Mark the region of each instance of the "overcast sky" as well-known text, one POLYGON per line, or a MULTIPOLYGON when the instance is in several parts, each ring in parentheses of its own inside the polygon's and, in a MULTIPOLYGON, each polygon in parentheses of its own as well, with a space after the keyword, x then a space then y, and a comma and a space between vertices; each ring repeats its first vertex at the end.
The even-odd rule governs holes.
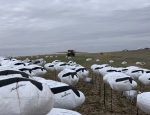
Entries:
POLYGON ((149 47, 150 43, 150 0, 0 0, 0 55, 11 55, 15 56, 20 55, 25 55, 48 54, 62 51, 66 51, 69 49, 73 49, 77 51, 92 52, 100 52, 119 51, 125 49, 137 49, 140 47, 149 47))

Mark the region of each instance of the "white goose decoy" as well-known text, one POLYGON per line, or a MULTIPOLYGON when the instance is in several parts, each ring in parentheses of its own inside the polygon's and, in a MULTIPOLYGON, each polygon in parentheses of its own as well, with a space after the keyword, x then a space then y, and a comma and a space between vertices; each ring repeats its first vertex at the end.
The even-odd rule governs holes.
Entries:
POLYGON ((55 71, 54 65, 56 64, 50 63, 46 63, 44 66, 47 71, 55 71))
POLYGON ((85 97, 83 93, 75 88, 68 85, 68 84, 52 80, 42 80, 38 79, 38 81, 44 84, 49 86, 55 97, 55 101, 53 107, 56 108, 71 109, 73 109, 79 106, 84 103, 85 99, 85 97))
POLYGON ((30 75, 31 76, 35 76, 34 72, 31 70, 33 69, 31 69, 27 66, 15 66, 12 68, 26 73, 30 75))
POLYGON ((143 74, 140 76, 139 76, 138 80, 142 83, 146 85, 150 85, 150 71, 145 71, 144 74, 143 74))
POLYGON ((58 74, 58 79, 59 77, 60 81, 69 85, 76 85, 78 83, 79 79, 79 78, 75 70, 72 70, 67 68, 63 70, 58 74))
POLYGON ((8 62, 1 65, 3 66, 7 66, 12 67, 16 65, 16 66, 19 65, 25 65, 24 62, 23 64, 21 60, 3 60, 8 62))
POLYGON ((66 62, 60 62, 54 65, 55 70, 59 72, 65 69, 68 65, 66 62))
POLYGON ((64 109, 58 108, 52 108, 52 110, 46 115, 81 115, 81 114, 75 111, 71 110, 64 109))
POLYGON ((103 76, 105 76, 107 74, 112 72, 116 72, 115 68, 114 68, 110 66, 106 67, 105 67, 101 69, 99 69, 99 73, 103 76))
POLYGON ((112 60, 110 60, 109 63, 114 63, 114 61, 112 60))
POLYGON ((100 66, 97 64, 92 64, 94 65, 90 65, 92 66, 90 67, 93 72, 95 73, 95 71, 94 71, 97 66, 100 66))
POLYGON ((48 86, 34 80, 29 79, 27 78, 17 77, 17 74, 16 77, 8 76, 1 76, 0 79, 0 100, 1 98, 0 104, 4 106, 2 106, 0 107, 1 115, 46 115, 52 109, 54 102, 54 96, 49 87, 48 86))
POLYGON ((34 76, 33 79, 40 82, 40 81, 44 80, 45 81, 47 79, 40 77, 34 76))
POLYGON ((96 59, 96 62, 99 62, 100 60, 101 59, 96 59))
POLYGON ((26 59, 21 62, 23 63, 31 63, 32 61, 27 58, 26 59))
POLYGON ((99 65, 97 64, 93 64, 91 67, 92 71, 95 73, 99 74, 99 69, 101 69, 105 67, 110 67, 110 65, 108 64, 103 64, 99 65))
POLYGON ((32 64, 36 64, 37 65, 42 66, 47 62, 42 58, 34 60, 33 60, 32 64))
POLYGON ((6 60, 11 60, 5 57, 1 56, 0 57, 0 63, 1 65, 1 61, 6 60))
POLYGON ((122 91, 130 91, 128 90, 135 89, 137 87, 137 83, 132 79, 134 78, 130 78, 132 77, 126 75, 126 74, 118 72, 114 72, 114 73, 111 74, 111 73, 107 75, 106 73, 107 76, 110 75, 110 77, 108 77, 107 82, 113 90, 122 91))
POLYGON ((129 66, 125 68, 129 70, 130 69, 142 69, 140 67, 134 66, 129 66))
POLYGON ((131 68, 127 70, 125 74, 130 76, 134 78, 135 80, 139 78, 139 76, 141 76, 144 72, 145 71, 141 68, 131 68))
POLYGON ((121 64, 125 65, 126 64, 128 63, 125 61, 124 60, 121 64))
POLYGON ((33 79, 30 75, 26 73, 12 68, 6 67, 0 67, 0 76, 9 76, 14 77, 12 76, 16 77, 16 75, 20 77, 29 78, 29 79, 33 79))
POLYGON ((107 74, 104 75, 103 78, 104 83, 109 84, 108 81, 109 77, 113 77, 117 75, 123 75, 123 76, 125 75, 121 73, 122 67, 120 71, 120 67, 118 71, 117 69, 119 68, 115 69, 117 68, 110 68, 112 69, 108 69, 107 74))
POLYGON ((121 71, 122 73, 127 74, 125 73, 129 70, 126 68, 122 68, 121 71))
POLYGON ((109 73, 114 72, 119 72, 126 73, 127 70, 129 70, 123 67, 113 67, 109 69, 105 72, 109 73))
POLYGON ((141 64, 141 62, 137 62, 134 64, 139 65, 141 64))
POLYGON ((70 55, 68 58, 69 59, 71 59, 70 55))
POLYGON ((76 65, 76 62, 72 61, 69 61, 68 64, 71 65, 76 65))
POLYGON ((51 62, 53 65, 54 63, 54 65, 59 63, 60 62, 62 61, 60 60, 55 60, 51 62))
POLYGON ((79 78, 80 79, 84 80, 87 76, 88 78, 89 73, 89 69, 88 71, 85 67, 81 66, 78 66, 80 67, 76 67, 75 70, 77 74, 77 75, 79 78))
POLYGON ((127 97, 125 98, 127 99, 134 100, 132 99, 137 98, 137 94, 140 93, 136 90, 132 90, 128 91, 123 91, 123 96, 127 97))
POLYGON ((72 64, 74 65, 69 65, 65 67, 69 69, 75 70, 79 67, 84 67, 79 64, 72 64))
POLYGON ((76 69, 76 65, 69 65, 64 69, 68 69, 75 70, 76 69))
POLYGON ((2 59, 0 64, 2 65, 0 66, 11 67, 12 64, 15 63, 22 62, 19 60, 15 59, 9 60, 11 59, 5 59, 5 57, 3 61, 2 59))
POLYGON ((150 98, 149 100, 150 96, 150 92, 143 92, 145 93, 138 94, 137 97, 137 105, 136 103, 137 108, 138 108, 148 114, 150 114, 150 98))
POLYGON ((91 61, 93 59, 91 58, 87 58, 86 61, 91 61))
POLYGON ((109 73, 103 76, 103 79, 104 83, 109 84, 108 82, 108 78, 111 77, 113 77, 115 75, 114 71, 113 73, 109 73))
POLYGON ((24 68, 26 68, 31 69, 34 74, 34 76, 40 76, 40 77, 44 75, 47 71, 41 66, 37 65, 33 64, 35 65, 29 65, 24 68))
MULTIPOLYGON (((111 89, 111 112, 112 110, 112 89, 118 91, 128 91, 137 87, 137 83, 129 76, 128 76, 125 74, 121 72, 114 72, 106 74, 103 78, 103 80, 105 83, 110 85, 111 89)), ((105 95, 105 91, 104 89, 104 93, 105 95)), ((105 103, 105 98, 104 101, 105 103)), ((105 85, 104 86, 105 88, 105 85)))
POLYGON ((13 62, 12 67, 23 67, 29 64, 25 63, 19 62, 18 63, 14 63, 13 62))
POLYGON ((146 63, 145 62, 141 62, 141 65, 145 65, 146 63))
POLYGON ((145 65, 147 63, 143 62, 137 62, 134 64, 139 65, 145 65))
POLYGON ((45 56, 45 58, 48 58, 50 56, 45 56))

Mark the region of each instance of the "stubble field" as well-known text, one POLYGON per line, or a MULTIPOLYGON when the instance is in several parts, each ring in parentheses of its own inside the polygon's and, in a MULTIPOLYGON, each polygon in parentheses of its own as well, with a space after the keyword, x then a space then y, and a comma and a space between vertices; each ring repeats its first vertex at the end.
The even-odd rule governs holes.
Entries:
MULTIPOLYGON (((150 69, 150 50, 132 50, 134 51, 129 51, 111 52, 101 53, 103 52, 97 53, 80 53, 75 55, 77 56, 73 57, 69 58, 71 59, 66 58, 66 54, 55 54, 39 55, 38 59, 39 58, 42 58, 46 60, 46 63, 50 63, 55 60, 60 60, 64 62, 67 62, 71 60, 83 66, 89 70, 89 76, 93 79, 92 83, 85 83, 84 81, 80 80, 79 80, 78 84, 74 87, 83 92, 86 98, 84 103, 80 106, 74 110, 82 114, 83 115, 137 115, 135 114, 142 115, 146 115, 145 113, 140 110, 137 110, 136 105, 136 99, 132 100, 133 101, 129 100, 122 96, 122 92, 116 91, 111 90, 110 86, 106 85, 104 89, 103 77, 100 75, 93 73, 93 72, 90 67, 94 64, 108 64, 114 67, 119 67, 136 66, 148 69, 150 69), (138 65, 134 64, 137 62, 144 62, 147 64, 143 65, 138 65), (92 58, 92 60, 90 61, 86 61, 87 58, 92 58), (124 61, 128 62, 125 65, 121 64, 124 61), (110 60, 114 60, 114 64, 109 62, 110 60), (101 60, 98 62, 95 60, 97 59, 101 60), (46 59, 45 56, 50 56, 46 59)), ((51 72, 47 72, 43 77, 47 79, 51 79, 53 80, 60 81, 57 77, 57 73, 51 72)), ((139 81, 137 81, 138 85, 137 90, 142 92, 149 91, 150 91, 150 86, 140 85, 139 81)), ((27 56, 19 58, 22 59, 28 58, 32 60, 36 59, 36 56, 27 56)))

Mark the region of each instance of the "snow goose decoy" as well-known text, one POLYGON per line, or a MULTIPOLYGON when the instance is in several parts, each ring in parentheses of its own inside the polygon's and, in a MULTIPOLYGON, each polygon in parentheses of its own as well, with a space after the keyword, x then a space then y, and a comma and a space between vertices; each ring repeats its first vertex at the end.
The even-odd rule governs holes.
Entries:
POLYGON ((85 99, 85 98, 84 94, 80 91, 73 87, 68 85, 68 84, 52 80, 39 80, 38 78, 38 81, 44 84, 49 86, 55 97, 54 108, 72 109, 73 109, 79 106, 84 103, 85 99))
POLYGON ((76 85, 78 83, 79 79, 79 78, 75 70, 72 70, 67 68, 63 70, 58 74, 58 79, 59 77, 60 81, 69 85, 76 85))
POLYGON ((145 93, 138 94, 137 97, 137 105, 136 103, 137 108, 138 108, 144 112, 148 114, 150 114, 150 98, 149 100, 150 96, 150 92, 143 92, 145 93))
POLYGON ((138 79, 140 82, 146 85, 150 85, 150 71, 145 71, 145 73, 141 75, 138 79))
POLYGON ((4 105, 0 107, 1 113, 1 115, 46 115, 52 109, 54 102, 54 96, 49 87, 48 86, 34 80, 33 80, 26 78, 20 77, 16 75, 16 77, 12 76, 1 76, 0 79, 0 100, 1 98, 0 104, 4 105))
POLYGON ((114 73, 113 75, 115 76, 109 77, 107 81, 113 90, 122 91, 128 91, 132 89, 135 89, 137 87, 137 83, 134 81, 132 77, 125 75, 127 74, 121 73, 114 73))
POLYGON ((89 73, 89 69, 88 71, 85 67, 81 66, 78 66, 80 67, 76 67, 75 70, 77 74, 77 75, 79 78, 80 79, 84 80, 87 76, 88 78, 89 73))
POLYGON ((52 63, 48 63, 44 65, 45 69, 49 71, 55 71, 54 65, 56 65, 52 63))

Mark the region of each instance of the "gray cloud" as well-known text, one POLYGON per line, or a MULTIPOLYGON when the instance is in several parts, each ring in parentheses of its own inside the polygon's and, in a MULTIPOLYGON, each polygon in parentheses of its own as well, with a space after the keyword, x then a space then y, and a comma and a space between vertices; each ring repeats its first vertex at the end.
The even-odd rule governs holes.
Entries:
POLYGON ((59 51, 62 51, 70 49, 74 49, 80 51, 96 52, 111 51, 115 51, 125 49, 134 49, 140 47, 148 47, 150 32, 149 34, 150 20, 150 0, 86 0, 25 0, 16 0, 12 2, 9 0, 2 0, 0 3, 0 41, 0 55, 26 55, 52 53, 59 51))

